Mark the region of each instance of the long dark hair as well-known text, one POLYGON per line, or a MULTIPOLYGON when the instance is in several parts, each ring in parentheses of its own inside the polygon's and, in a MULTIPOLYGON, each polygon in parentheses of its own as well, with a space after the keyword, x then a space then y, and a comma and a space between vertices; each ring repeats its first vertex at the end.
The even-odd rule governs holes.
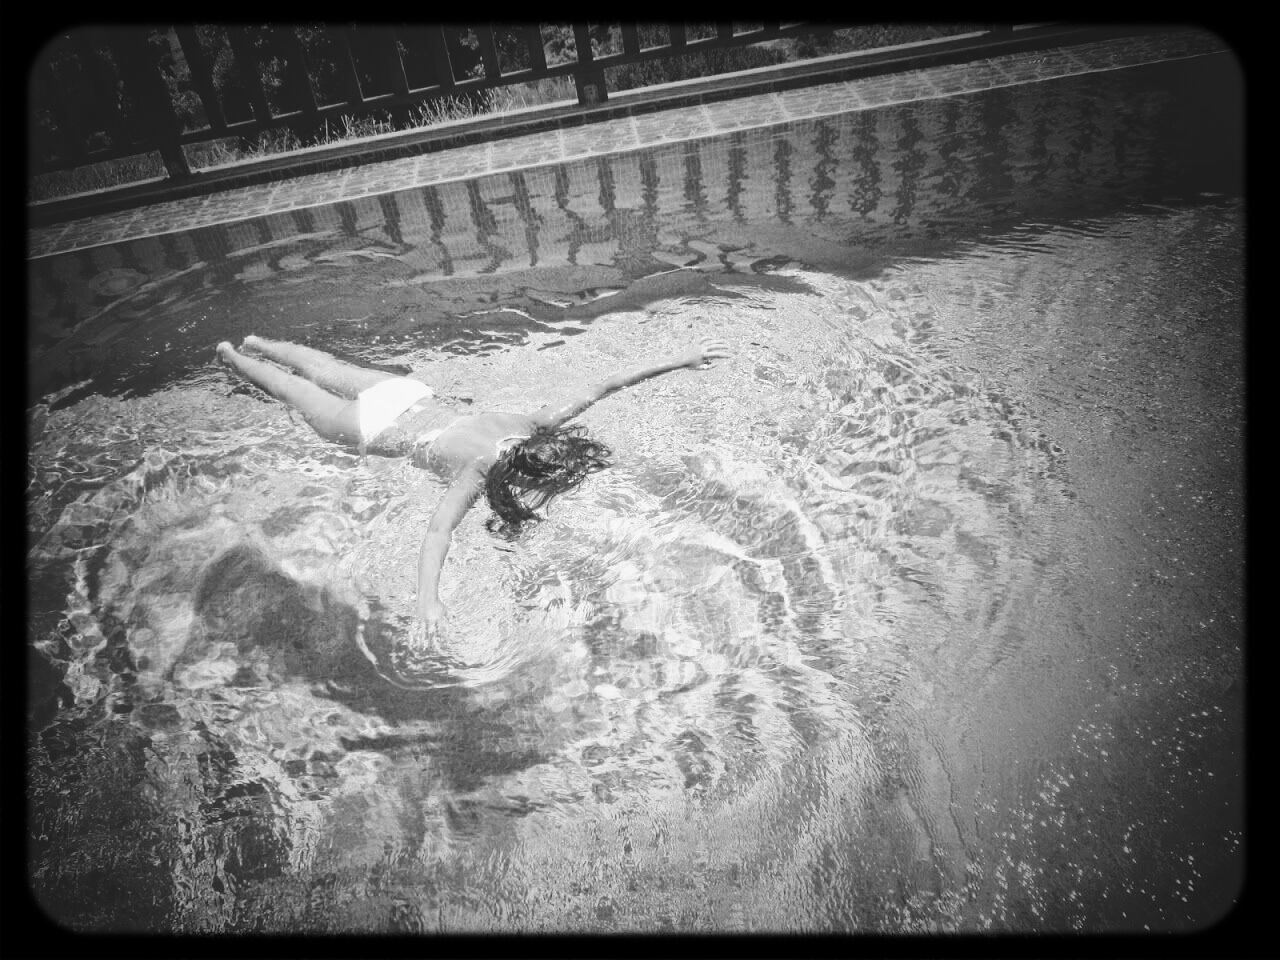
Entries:
POLYGON ((527 522, 544 519, 536 512, 556 496, 579 486, 589 474, 602 470, 610 465, 611 450, 603 444, 586 436, 585 426, 576 425, 547 429, 538 429, 531 437, 504 453, 489 469, 486 484, 486 496, 496 516, 485 522, 490 531, 513 535, 527 522))

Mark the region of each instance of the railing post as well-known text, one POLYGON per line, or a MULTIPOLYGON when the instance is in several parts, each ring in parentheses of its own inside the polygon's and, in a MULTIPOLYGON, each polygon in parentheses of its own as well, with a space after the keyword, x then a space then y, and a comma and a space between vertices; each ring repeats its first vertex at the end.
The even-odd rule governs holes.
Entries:
POLYGON ((355 43, 354 28, 348 27, 330 27, 329 34, 338 49, 338 72, 341 78, 347 104, 354 109, 359 108, 363 102, 363 98, 360 79, 355 57, 355 43))
POLYGON ((536 24, 527 28, 525 34, 530 57, 530 69, 535 77, 539 76, 545 72, 547 68, 543 43, 540 27, 536 24))
POLYGON ((371 45, 380 65, 381 79, 389 85, 391 94, 399 99, 399 103, 386 109, 396 129, 402 127, 410 114, 410 106, 407 102, 409 91, 408 80, 399 50, 399 39, 395 31, 389 27, 378 26, 364 29, 370 43, 364 47, 367 51, 371 45))
POLYGON ((314 115, 318 107, 308 71, 307 54, 294 26, 280 28, 279 40, 286 56, 288 81, 296 98, 300 111, 309 116, 314 115))
POLYGON ((492 25, 476 25, 472 28, 478 40, 480 54, 486 80, 495 81, 501 77, 501 72, 496 43, 496 38, 492 25))
POLYGON ((410 47, 417 50, 430 66, 428 71, 429 79, 427 86, 437 86, 446 91, 455 84, 442 26, 431 27, 403 27, 402 35, 410 47))
POLYGON ((389 27, 372 27, 367 30, 372 36, 372 45, 379 58, 384 80, 388 83, 392 93, 399 96, 408 95, 409 89, 402 59, 399 52, 396 33, 389 27))
POLYGON ((189 25, 178 25, 174 27, 190 74, 192 85, 203 104, 206 120, 212 133, 220 135, 225 131, 226 124, 219 96, 212 78, 212 71, 194 28, 189 25))
POLYGON ((176 179, 190 178, 191 172, 180 139, 182 128, 165 84, 159 72, 159 65, 147 41, 145 26, 121 28, 114 36, 112 46, 117 52, 117 61, 125 84, 135 97, 145 119, 143 129, 148 131, 155 147, 161 155, 169 177, 176 179))
POLYGON ((305 141, 316 136, 319 132, 318 108, 308 69, 306 50, 294 26, 278 27, 277 40, 286 56, 288 87, 302 115, 302 120, 291 120, 291 128, 305 141))
POLYGON ((603 69, 594 64, 588 25, 584 23, 574 23, 574 31, 578 65, 574 72, 579 104, 585 106, 605 102, 607 98, 603 69))
POLYGON ((640 45, 638 35, 638 28, 636 23, 623 23, 621 26, 624 54, 628 56, 637 56, 640 52, 640 45))
POLYGON ((246 29, 241 26, 229 26, 226 31, 229 43, 237 65, 239 79, 246 93, 259 130, 265 130, 270 127, 272 119, 271 109, 266 97, 259 74, 259 61, 246 29))
POLYGON ((54 116, 59 150, 64 161, 71 163, 80 160, 86 152, 87 134, 74 110, 51 61, 46 64, 48 74, 49 94, 48 103, 54 116))

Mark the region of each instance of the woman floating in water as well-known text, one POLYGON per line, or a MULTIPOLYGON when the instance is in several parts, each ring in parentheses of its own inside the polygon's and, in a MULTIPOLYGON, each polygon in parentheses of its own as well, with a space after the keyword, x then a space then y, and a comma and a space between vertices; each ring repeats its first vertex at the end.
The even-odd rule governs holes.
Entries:
POLYGON ((422 544, 418 568, 418 612, 428 633, 436 631, 446 612, 438 597, 439 576, 454 530, 483 488, 502 528, 515 531, 525 522, 541 519, 536 511, 558 494, 577 487, 587 475, 609 466, 610 449, 585 435, 585 428, 566 424, 591 405, 618 390, 655 376, 684 368, 696 368, 731 354, 722 340, 705 339, 696 347, 670 358, 633 368, 596 383, 577 386, 568 402, 544 406, 531 414, 488 412, 469 415, 437 398, 431 388, 418 380, 351 365, 310 347, 248 336, 241 347, 298 371, 299 376, 236 351, 229 342, 220 343, 217 356, 242 376, 298 410, 313 429, 324 438, 384 456, 411 456, 416 466, 435 472, 451 482, 430 523, 422 544))

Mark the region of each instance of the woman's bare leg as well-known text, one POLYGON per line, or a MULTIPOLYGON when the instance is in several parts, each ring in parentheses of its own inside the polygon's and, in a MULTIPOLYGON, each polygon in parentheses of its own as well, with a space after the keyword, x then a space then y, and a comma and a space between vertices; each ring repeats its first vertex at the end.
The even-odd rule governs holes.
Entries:
POLYGON ((221 342, 216 350, 219 358, 242 376, 298 411, 313 429, 325 439, 347 443, 359 443, 360 433, 356 404, 342 397, 333 394, 314 383, 264 362, 238 353, 230 343, 221 342))
POLYGON ((326 390, 354 400, 361 392, 382 381, 395 378, 393 374, 368 369, 344 362, 325 352, 309 347, 282 341, 274 341, 251 335, 244 338, 243 347, 296 370, 301 376, 326 390))

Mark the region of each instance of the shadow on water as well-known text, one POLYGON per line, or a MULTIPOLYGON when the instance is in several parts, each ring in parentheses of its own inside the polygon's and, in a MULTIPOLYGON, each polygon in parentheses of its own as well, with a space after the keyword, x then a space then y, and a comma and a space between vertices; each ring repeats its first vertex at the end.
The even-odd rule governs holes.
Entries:
POLYGON ((509 772, 538 761, 538 754, 512 754, 494 747, 505 730, 500 722, 471 715, 466 689, 449 683, 446 663, 411 678, 397 673, 388 653, 405 641, 396 627, 374 615, 367 619, 325 587, 300 583, 289 576, 257 546, 241 543, 220 553, 204 570, 194 596, 195 619, 188 643, 172 669, 174 675, 212 655, 220 645, 233 644, 242 664, 228 682, 243 687, 301 679, 313 683, 313 691, 362 714, 375 715, 394 725, 430 725, 431 732, 340 737, 346 749, 391 752, 402 749, 429 749, 443 784, 450 790, 472 790, 486 774, 509 772), (360 650, 363 644, 380 661, 376 667, 360 650))
POLYGON ((511 750, 511 730, 495 712, 478 710, 464 687, 448 686, 407 689, 403 681, 391 682, 361 652, 356 633, 365 630, 370 650, 403 642, 393 625, 362 617, 326 587, 303 583, 289 576, 256 545, 242 542, 220 551, 200 572, 192 597, 194 617, 185 645, 168 670, 163 690, 138 683, 136 674, 147 665, 103 611, 106 640, 87 667, 111 678, 107 695, 78 705, 65 682, 66 667, 37 655, 31 672, 30 787, 32 887, 50 917, 77 930, 163 929, 186 911, 197 917, 217 914, 241 887, 282 877, 298 859, 296 828, 281 789, 293 788, 292 801, 325 799, 339 780, 335 767, 347 755, 368 754, 429 768, 433 791, 442 797, 450 831, 473 831, 483 813, 517 817, 530 811, 517 803, 486 803, 468 797, 491 777, 519 770, 543 760, 539 752, 511 750), (328 749, 309 748, 304 740, 257 745, 283 756, 278 776, 265 775, 233 707, 236 694, 283 689, 302 681, 313 697, 345 708, 343 715, 375 718, 377 732, 364 732, 348 718, 328 749), (198 671, 230 650, 237 667, 215 683, 198 671), (193 717, 190 705, 200 699, 209 709, 193 717), (77 851, 93 849, 91 865, 77 851), (197 891, 203 873, 209 885, 197 891))

